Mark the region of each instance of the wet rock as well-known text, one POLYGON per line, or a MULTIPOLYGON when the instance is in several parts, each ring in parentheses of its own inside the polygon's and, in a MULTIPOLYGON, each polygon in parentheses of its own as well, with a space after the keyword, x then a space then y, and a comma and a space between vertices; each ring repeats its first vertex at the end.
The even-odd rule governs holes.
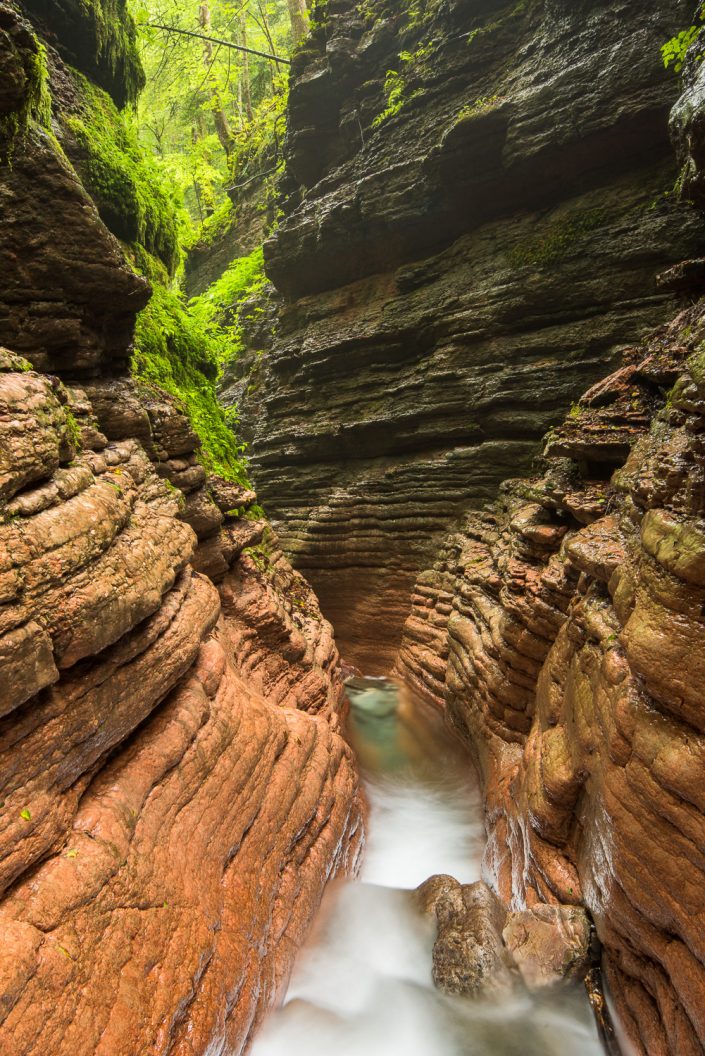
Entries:
POLYGON ((438 925, 438 933, 433 952, 433 977, 435 985, 449 993, 477 996, 489 993, 501 994, 510 991, 517 982, 516 972, 503 944, 502 933, 507 917, 505 908, 486 884, 480 882, 470 885, 461 885, 450 876, 431 877, 417 890, 416 897, 424 912, 435 915, 438 925))
MULTIPOLYGON (((274 547, 250 557, 241 551, 262 541, 264 526, 232 515, 222 530, 223 513, 212 498, 187 416, 166 393, 127 378, 136 313, 148 302, 149 286, 128 264, 52 135, 35 120, 9 143, 13 114, 36 85, 40 42, 23 18, 0 0, 0 345, 0 402, 0 932, 0 1052, 60 1056, 241 1051, 267 1008, 283 995, 291 965, 329 879, 355 871, 364 834, 355 760, 338 729, 346 698, 333 634, 312 591, 274 547), (185 509, 205 541, 199 554, 195 532, 178 515, 185 509), (222 580, 229 618, 216 586, 194 565, 222 580)), ((134 29, 120 0, 102 11, 101 4, 43 3, 28 4, 54 45, 108 87, 118 101, 134 97, 134 29)), ((55 118, 66 100, 54 92, 55 118)))
MULTIPOLYGON (((76 174, 51 136, 36 124, 12 144, 12 166, 4 165, 0 185, 0 270, 4 281, 0 297, 0 343, 29 358, 35 368, 75 379, 96 376, 103 368, 126 369, 136 314, 149 299, 149 285, 127 265, 118 242, 109 235, 76 174)), ((27 26, 15 10, 2 5, 2 19, 27 26)), ((32 36, 27 66, 37 62, 37 40, 32 36)), ((8 40, 7 29, 0 43, 4 62, 8 40)), ((0 141, 0 151, 8 146, 0 141)))
POLYGON ((223 514, 228 514, 234 511, 246 511, 257 502, 257 496, 255 492, 234 482, 224 480, 216 475, 210 474, 209 479, 209 490, 214 501, 223 514))
POLYGON ((472 747, 484 777, 489 835, 484 865, 504 903, 526 907, 510 915, 502 933, 528 986, 542 986, 562 974, 582 973, 587 928, 580 904, 590 909, 603 950, 603 963, 611 995, 629 1039, 638 1053, 699 1053, 705 1043, 701 998, 705 991, 705 959, 699 941, 705 837, 700 789, 705 778, 702 705, 703 608, 702 527, 705 512, 701 409, 704 306, 699 301, 627 355, 625 365, 586 395, 557 432, 584 454, 599 434, 612 432, 627 400, 633 400, 645 422, 630 422, 631 438, 622 462, 597 482, 589 458, 569 465, 547 445, 543 477, 507 483, 492 510, 470 515, 442 549, 435 567, 419 578, 397 668, 446 711, 450 722, 472 747), (542 520, 557 527, 553 535, 534 530, 542 520), (544 511, 527 515, 527 496, 544 511))
POLYGON ((181 515, 182 519, 193 528, 199 540, 205 539, 217 533, 223 521, 223 515, 206 490, 202 488, 186 496, 181 515))
MULTIPOLYGON (((179 519, 181 502, 155 473, 154 463, 137 440, 123 435, 92 451, 64 443, 68 408, 92 421, 90 401, 31 371, 16 357, 3 353, 0 391, 8 408, 14 393, 35 401, 24 434, 16 429, 16 411, 7 414, 6 473, 0 535, 0 918, 6 941, 0 953, 0 1047, 18 1053, 43 1047, 57 1055, 145 1051, 162 1030, 164 1047, 206 1053, 215 1043, 239 1051, 266 1007, 281 995, 292 959, 317 908, 327 878, 354 870, 360 852, 362 811, 353 756, 338 730, 345 697, 334 637, 308 584, 292 570, 271 537, 255 558, 240 554, 263 540, 266 524, 241 518, 217 533, 223 515, 208 495, 216 529, 193 559, 197 566, 211 544, 212 576, 223 580, 223 602, 211 580, 192 571, 195 533, 179 519), (42 424, 34 445, 24 443, 34 421, 42 424), (226 1015, 220 1015, 234 989, 240 996, 226 1015)), ((184 444, 186 434, 160 399, 150 402, 146 418, 130 412, 118 432, 157 415, 161 450, 184 444)))
MULTIPOLYGON (((577 6, 437 4, 409 31, 401 8, 390 9, 388 19, 366 20, 353 0, 327 7, 325 29, 318 30, 292 66, 284 216, 265 248, 268 274, 278 289, 276 340, 253 327, 249 351, 229 376, 224 398, 237 403, 250 448, 257 491, 294 563, 310 578, 336 628, 346 658, 369 672, 386 673, 394 661, 417 575, 433 563, 442 539, 467 511, 493 500, 503 479, 530 471, 542 437, 586 389, 615 368, 619 350, 674 313, 674 290, 654 287, 654 273, 702 251, 702 218, 662 196, 677 176, 667 132, 667 114, 678 89, 658 60, 662 41, 690 22, 688 4, 660 4, 647 18, 638 0, 598 0, 577 6), (422 55, 407 65, 408 99, 396 115, 374 124, 386 108, 385 71, 398 68, 401 48, 422 55)), ((624 459, 636 434, 650 418, 652 407, 611 398, 616 416, 561 431, 550 453, 594 462, 591 477, 597 485, 624 459)), ((585 501, 584 518, 594 518, 595 501, 585 501)), ((260 304, 269 320, 271 294, 260 304)))
POLYGON ((503 939, 528 988, 534 990, 553 985, 567 979, 582 979, 588 970, 590 958, 590 924, 584 909, 574 906, 536 905, 529 910, 509 913, 503 932, 503 939))
POLYGON ((433 952, 433 980, 439 988, 449 993, 477 996, 507 993, 524 984, 531 990, 539 990, 584 977, 589 967, 591 929, 586 912, 582 907, 538 904, 524 911, 509 911, 483 881, 463 886, 451 876, 433 876, 414 892, 416 904, 424 914, 435 916, 438 930, 433 952))
POLYGON ((70 454, 66 414, 54 386, 48 379, 33 372, 18 373, 6 371, 0 374, 0 499, 8 499, 24 486, 48 478, 70 454))

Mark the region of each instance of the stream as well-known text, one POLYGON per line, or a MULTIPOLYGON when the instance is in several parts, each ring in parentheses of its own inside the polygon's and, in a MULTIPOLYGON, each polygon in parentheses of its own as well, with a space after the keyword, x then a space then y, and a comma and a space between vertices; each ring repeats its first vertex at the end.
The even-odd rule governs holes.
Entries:
POLYGON ((485 1001, 444 995, 434 988, 431 975, 435 923, 414 911, 408 892, 435 873, 449 873, 465 884, 480 879, 484 834, 480 792, 465 753, 444 729, 441 717, 401 687, 381 679, 353 679, 348 688, 351 703, 350 736, 358 755, 370 807, 367 846, 359 878, 330 885, 308 944, 299 953, 283 1008, 271 1013, 251 1049, 253 1056, 602 1056, 586 996, 580 987, 538 998, 527 995, 485 1001))

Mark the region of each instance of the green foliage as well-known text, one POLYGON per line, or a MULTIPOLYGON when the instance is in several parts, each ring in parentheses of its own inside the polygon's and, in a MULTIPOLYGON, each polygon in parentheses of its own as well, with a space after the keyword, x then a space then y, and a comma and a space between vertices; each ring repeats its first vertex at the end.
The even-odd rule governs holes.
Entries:
POLYGON ((441 4, 442 0, 410 0, 407 4, 407 11, 408 23, 410 27, 420 26, 426 24, 431 21, 437 12, 441 4))
POLYGON ((373 120, 372 127, 377 128, 399 113, 403 107, 413 99, 423 94, 422 88, 409 91, 408 79, 411 73, 416 72, 418 67, 433 50, 433 46, 429 44, 418 47, 413 53, 404 50, 398 55, 402 65, 400 71, 391 69, 386 72, 384 87, 384 91, 387 103, 386 108, 373 120))
MULTIPOLYGON (((181 192, 190 215, 196 226, 207 225, 211 214, 222 206, 226 188, 274 165, 277 140, 282 136, 287 78, 285 68, 269 60, 184 35, 155 28, 155 24, 207 35, 285 58, 291 53, 293 39, 286 0, 260 0, 250 4, 235 0, 210 0, 208 6, 209 25, 199 24, 200 4, 183 5, 167 0, 129 0, 138 23, 141 54, 147 75, 147 86, 139 102, 139 121, 142 141, 154 151, 181 192)), ((198 230, 190 236, 191 245, 201 239, 198 230)))
POLYGON ((230 227, 234 219, 233 201, 227 196, 200 225, 191 227, 184 240, 184 248, 188 251, 196 245, 205 246, 211 246, 217 242, 230 227))
POLYGON ((219 365, 239 354, 243 346, 241 332, 243 307, 267 282, 264 270, 263 251, 261 245, 247 256, 236 258, 228 267, 221 277, 202 294, 189 302, 189 307, 194 318, 203 331, 212 335, 218 349, 217 358, 219 365))
POLYGON ((155 282, 151 301, 138 317, 135 338, 135 350, 131 366, 133 375, 143 382, 166 391, 180 402, 202 444, 202 460, 207 469, 229 479, 247 485, 247 472, 243 457, 244 445, 238 443, 217 400, 214 380, 222 350, 221 339, 190 311, 179 293, 155 282))
POLYGON ((76 418, 70 410, 66 408, 65 413, 65 422, 64 435, 71 447, 75 450, 79 450, 83 447, 81 430, 76 418))
POLYGON ((0 142, 0 162, 11 163, 12 157, 17 141, 25 136, 33 120, 47 129, 51 126, 51 100, 46 59, 46 49, 33 34, 33 51, 23 51, 25 83, 25 94, 21 109, 0 116, 0 142))
MULTIPOLYGON (((668 69, 672 64, 676 73, 680 73, 685 62, 687 52, 699 36, 702 26, 692 25, 672 38, 662 46, 661 51, 664 66, 668 69)), ((700 6, 697 16, 701 23, 705 20, 705 12, 700 6)), ((702 54, 697 58, 702 59, 702 54)))
MULTIPOLYGON (((328 18, 328 0, 313 0, 310 9, 310 17, 309 24, 311 35, 315 34, 325 28, 328 18)), ((306 46, 305 40, 299 44, 299 50, 306 46)))
POLYGON ((252 119, 244 122, 234 136, 234 150, 231 162, 231 173, 237 184, 247 177, 260 174, 274 162, 279 160, 278 144, 284 137, 286 122, 286 110, 288 99, 288 77, 283 74, 277 74, 273 82, 273 93, 265 98, 254 110, 252 119))
POLYGON ((93 85, 82 75, 73 71, 81 102, 79 110, 66 118, 66 125, 79 144, 80 155, 76 163, 85 186, 95 200, 104 223, 120 238, 129 243, 138 243, 160 259, 172 274, 180 262, 179 236, 188 222, 181 207, 178 194, 157 162, 138 142, 134 114, 128 111, 120 113, 106 93, 93 85))

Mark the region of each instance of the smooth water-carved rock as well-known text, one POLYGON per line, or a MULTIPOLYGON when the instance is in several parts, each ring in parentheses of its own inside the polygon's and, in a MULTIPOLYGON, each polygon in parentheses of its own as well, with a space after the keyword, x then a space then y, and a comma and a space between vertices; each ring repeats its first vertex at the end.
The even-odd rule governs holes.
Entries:
MULTIPOLYGON (((704 776, 701 661, 705 644, 703 625, 702 529, 704 525, 702 423, 705 412, 701 345, 705 317, 701 301, 626 357, 625 366, 597 389, 591 389, 547 442, 543 476, 509 483, 493 511, 470 516, 417 587, 398 668, 448 712, 452 724, 472 745, 486 783, 489 833, 485 872, 504 901, 527 908, 504 934, 520 966, 540 982, 541 968, 532 958, 547 914, 583 903, 591 910, 604 951, 603 965, 619 1016, 636 1052, 699 1053, 705 1041, 701 1010, 705 984, 705 957, 700 947, 705 829, 699 792, 704 776), (616 466, 615 436, 629 434, 623 466, 616 466)), ((549 962, 568 963, 571 942, 563 949, 542 948, 549 962)))
MULTIPOLYGON (((135 318, 150 294, 104 226, 73 168, 29 103, 42 86, 39 38, 14 8, 0 5, 0 110, 0 272, 0 437, 0 932, 0 1050, 10 1056, 134 1056, 242 1051, 266 1008, 282 996, 290 968, 329 878, 355 870, 364 833, 355 761, 339 729, 344 706, 343 676, 332 634, 311 589, 278 551, 265 523, 250 512, 257 498, 251 490, 207 476, 190 419, 168 394, 127 377, 135 318)), ((122 100, 133 97, 138 76, 132 26, 120 0, 112 5, 30 3, 64 38, 52 41, 122 100)), ((54 93, 55 118, 66 100, 54 93)))
MULTIPOLYGON (((228 546, 220 545, 224 604, 212 582, 189 567, 197 540, 173 491, 167 489, 140 443, 109 424, 96 452, 79 445, 63 389, 6 354, 0 379, 0 401, 9 409, 18 394, 33 393, 30 420, 42 423, 41 443, 16 446, 16 413, 0 414, 0 436, 8 435, 3 516, 0 526, 0 676, 0 920, 8 940, 0 954, 0 1038, 4 1052, 28 1055, 42 1047, 53 1053, 203 1052, 222 1044, 239 1052, 265 1008, 281 995, 292 960, 329 877, 354 870, 363 836, 354 758, 337 728, 344 701, 343 679, 330 627, 321 617, 314 593, 277 550, 264 525, 230 514, 228 546), (259 545, 254 557, 242 553, 245 545, 259 545)), ((151 431, 152 458, 169 457, 179 429, 151 431)), ((220 484, 220 493, 251 503, 255 496, 220 484)), ((94 414, 84 396, 83 417, 94 414)))
POLYGON ((425 912, 434 914, 438 923, 438 933, 433 951, 433 978, 436 985, 447 992, 477 996, 488 993, 499 994, 509 992, 517 982, 516 970, 502 940, 502 933, 506 923, 507 911, 494 893, 482 882, 469 885, 461 885, 451 877, 437 876, 429 879, 416 892, 417 899, 425 912))
POLYGON ((503 939, 528 988, 536 990, 566 979, 582 979, 587 972, 590 952, 590 925, 585 911, 579 906, 536 905, 525 911, 509 913, 503 932, 503 939))
POLYGON ((539 990, 586 976, 590 958, 590 925, 585 911, 577 906, 537 905, 525 911, 509 911, 484 881, 464 886, 450 876, 433 876, 415 891, 416 903, 424 913, 435 916, 438 930, 433 950, 433 978, 436 985, 446 992, 477 997, 507 994, 524 984, 531 990, 539 990))

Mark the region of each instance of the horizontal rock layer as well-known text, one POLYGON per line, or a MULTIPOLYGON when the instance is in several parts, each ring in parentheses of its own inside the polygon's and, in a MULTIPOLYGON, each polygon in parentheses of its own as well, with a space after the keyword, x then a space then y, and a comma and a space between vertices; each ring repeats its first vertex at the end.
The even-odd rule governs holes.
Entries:
POLYGON ((373 4, 376 16, 367 20, 352 0, 329 0, 321 29, 294 60, 289 111, 284 217, 265 247, 266 269, 279 291, 278 336, 255 324, 249 339, 252 354, 233 368, 223 399, 238 402, 243 426, 252 440, 253 472, 262 497, 295 564, 309 576, 335 626, 345 656, 372 672, 390 666, 399 639, 411 585, 459 514, 493 498, 500 480, 529 468, 541 437, 584 389, 618 361, 619 350, 674 312, 672 294, 652 281, 658 268, 696 252, 703 234, 701 218, 665 195, 677 176, 667 136, 667 114, 678 87, 661 63, 659 45, 691 16, 689 3, 661 4, 648 12, 636 0, 542 3, 432 3, 410 28, 397 5, 373 4), (380 122, 388 103, 382 84, 389 69, 398 70, 404 84, 402 108, 380 122))
MULTIPOLYGON (((0 86, 0 347, 0 421, 0 932, 0 1051, 9 1056, 137 1056, 241 1052, 265 1009, 283 993, 290 966, 329 877, 354 870, 363 838, 355 759, 338 729, 344 701, 341 668, 331 631, 310 588, 283 557, 269 528, 254 514, 255 492, 205 474, 196 437, 182 408, 157 387, 137 384, 126 375, 136 312, 148 301, 148 285, 131 271, 66 157, 33 109, 43 54, 36 34, 16 10, 0 2, 0 66, 10 74, 0 86)), ((121 0, 101 5, 29 5, 62 33, 65 18, 77 32, 61 47, 123 100, 134 94, 133 33, 121 0), (105 14, 127 50, 115 52, 107 36, 95 41, 96 16, 105 14), (101 47, 110 46, 115 63, 107 69, 101 47)))
MULTIPOLYGON (((143 406, 153 462, 136 438, 107 439, 86 396, 30 370, 21 358, 1 352, 0 423, 3 505, 0 520, 0 918, 5 941, 0 956, 0 1041, 6 1053, 204 1053, 219 1044, 239 1052, 263 1010, 282 993, 288 969, 329 877, 354 868, 362 835, 354 761, 337 727, 344 697, 337 651, 310 587, 288 565, 264 527, 243 517, 227 521, 209 497, 231 547, 220 546, 223 604, 211 579, 193 572, 190 563, 197 541, 173 486, 169 491, 155 471, 167 467, 178 435, 178 413, 161 396, 161 432, 152 394, 143 406)), ((119 433, 120 392, 138 400, 126 381, 113 392, 112 417, 102 416, 108 434, 119 433)), ((222 482, 213 489, 222 504, 253 502, 252 494, 222 482)))
POLYGON ((705 311, 701 302, 626 356, 623 367, 584 395, 561 427, 548 434, 544 475, 504 486, 501 502, 482 514, 473 514, 447 542, 435 567, 419 576, 398 662, 399 672, 446 711, 452 724, 474 748, 486 786, 489 835, 484 872, 505 902, 518 909, 543 903, 588 906, 604 946, 604 968, 620 1019, 637 1053, 696 1054, 705 1049, 705 950, 703 946, 705 822, 701 789, 705 781, 702 658, 705 654, 705 461, 703 448, 705 311))

